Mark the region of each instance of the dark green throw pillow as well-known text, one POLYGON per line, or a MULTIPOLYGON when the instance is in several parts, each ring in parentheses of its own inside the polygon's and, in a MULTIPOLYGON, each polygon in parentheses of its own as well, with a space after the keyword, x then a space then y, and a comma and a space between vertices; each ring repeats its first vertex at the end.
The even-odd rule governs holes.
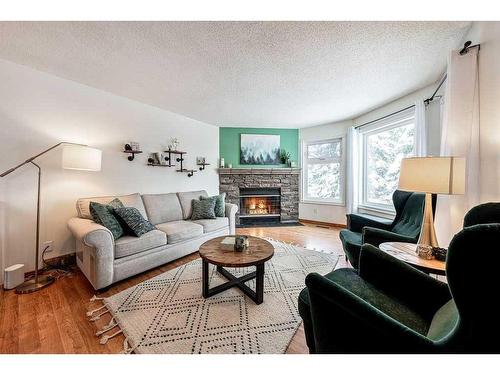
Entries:
POLYGON ((127 226, 130 232, 136 236, 139 237, 148 232, 156 228, 147 220, 142 216, 138 209, 131 207, 123 207, 115 209, 117 215, 127 226))
POLYGON ((212 198, 216 198, 216 200, 215 209, 214 209, 216 217, 224 217, 225 215, 225 199, 226 193, 223 193, 216 196, 210 197, 205 197, 201 196, 199 199, 204 200, 212 198))
POLYGON ((99 224, 104 226, 110 230, 115 240, 121 237, 125 234, 124 229, 115 215, 115 209, 117 208, 124 207, 121 201, 116 198, 108 204, 103 204, 96 202, 90 202, 89 207, 91 215, 94 221, 99 224))
POLYGON ((210 219, 216 219, 215 211, 216 201, 216 197, 208 197, 201 200, 192 199, 192 213, 191 220, 210 219))

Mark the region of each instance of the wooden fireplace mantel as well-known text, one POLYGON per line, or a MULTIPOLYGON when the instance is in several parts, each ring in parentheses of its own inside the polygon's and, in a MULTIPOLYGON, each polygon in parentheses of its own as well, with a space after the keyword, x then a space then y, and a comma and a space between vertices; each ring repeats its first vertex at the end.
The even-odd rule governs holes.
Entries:
POLYGON ((301 168, 219 168, 218 171, 220 175, 233 175, 244 174, 249 175, 247 174, 256 175, 296 175, 300 174, 301 168))

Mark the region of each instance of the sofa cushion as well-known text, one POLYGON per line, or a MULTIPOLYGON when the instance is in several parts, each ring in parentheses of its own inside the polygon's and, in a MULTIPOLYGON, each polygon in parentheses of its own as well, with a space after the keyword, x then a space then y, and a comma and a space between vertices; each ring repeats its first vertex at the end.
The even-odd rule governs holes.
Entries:
POLYGON ((198 237, 203 235, 203 226, 189 221, 179 220, 160 224, 156 225, 156 228, 166 233, 167 237, 167 243, 170 244, 181 242, 198 237))
POLYGON ((207 197, 208 195, 206 191, 202 190, 203 191, 181 192, 177 193, 182 210, 184 220, 190 219, 192 214, 192 200, 194 199, 199 200, 200 196, 207 197))
POLYGON ((169 193, 165 194, 146 194, 142 195, 143 202, 150 222, 155 225, 162 223, 173 221, 182 220, 183 216, 181 206, 179 202, 179 199, 176 193, 169 193))
POLYGON ((192 222, 203 226, 204 233, 208 233, 211 232, 225 228, 229 226, 229 219, 226 217, 218 217, 214 219, 211 219, 193 220, 192 222))
MULTIPOLYGON (((225 200, 226 194, 225 192, 218 195, 214 196, 216 199, 215 209, 214 209, 216 217, 224 217, 225 215, 225 200)), ((200 198, 201 200, 213 198, 214 197, 207 197, 201 196, 200 198)))
POLYGON ((103 204, 96 202, 90 202, 89 206, 92 217, 95 222, 105 227, 110 230, 115 240, 116 240, 123 236, 125 232, 120 222, 116 216, 115 212, 115 208, 120 208, 124 207, 119 199, 114 199, 108 204, 103 204))
POLYGON ((144 218, 148 219, 145 208, 142 201, 141 196, 137 193, 132 194, 120 196, 106 196, 98 197, 82 198, 78 199, 76 205, 78 217, 88 219, 92 219, 90 211, 89 205, 91 201, 97 202, 103 204, 109 204, 113 199, 117 198, 122 202, 125 207, 133 207, 138 209, 141 214, 144 218))
POLYGON ((142 235, 155 229, 155 228, 149 221, 145 219, 137 209, 133 207, 125 207, 121 208, 116 208, 115 211, 118 217, 126 224, 128 228, 128 232, 138 237, 142 236, 142 235))
POLYGON ((117 259, 135 254, 157 247, 162 246, 167 244, 167 238, 165 233, 159 230, 155 229, 139 237, 131 236, 124 236, 115 241, 115 259, 117 259))
POLYGON ((194 199, 192 201, 192 209, 191 220, 210 219, 216 219, 215 209, 216 201, 216 197, 209 197, 211 198, 206 198, 202 200, 198 200, 194 199))

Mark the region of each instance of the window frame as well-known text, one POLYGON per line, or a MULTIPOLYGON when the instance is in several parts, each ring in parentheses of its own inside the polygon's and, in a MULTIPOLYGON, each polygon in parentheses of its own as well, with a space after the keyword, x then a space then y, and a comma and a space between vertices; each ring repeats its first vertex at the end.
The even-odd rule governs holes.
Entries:
POLYGON ((345 205, 345 171, 346 159, 345 136, 338 136, 332 138, 316 140, 306 140, 302 141, 302 166, 301 203, 332 205, 337 205, 341 206, 345 205), (314 198, 308 196, 308 164, 327 164, 331 162, 336 162, 340 161, 339 175, 339 199, 314 198), (320 163, 309 163, 309 159, 307 154, 308 146, 317 144, 332 143, 337 141, 340 145, 340 157, 333 158, 329 158, 320 163))
MULTIPOLYGON (((406 110, 383 119, 360 129, 359 133, 361 146, 360 148, 361 154, 359 159, 360 163, 359 173, 361 174, 359 180, 361 184, 359 191, 359 199, 358 210, 363 213, 373 214, 377 212, 381 216, 391 217, 396 213, 392 203, 388 204, 384 204, 369 202, 367 198, 368 185, 367 166, 367 159, 368 137, 379 133, 403 126, 411 124, 415 125, 415 108, 413 107, 406 110)), ((414 132, 413 149, 411 156, 415 156, 416 136, 414 132)))

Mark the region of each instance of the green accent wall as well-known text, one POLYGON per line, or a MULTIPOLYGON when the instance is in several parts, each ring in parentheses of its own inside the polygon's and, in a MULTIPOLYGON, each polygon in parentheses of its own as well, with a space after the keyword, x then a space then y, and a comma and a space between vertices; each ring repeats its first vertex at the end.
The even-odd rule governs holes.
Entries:
MULTIPOLYGON (((298 129, 255 128, 243 128, 221 127, 219 129, 219 157, 224 158, 226 167, 230 162, 233 168, 255 167, 256 166, 246 164, 241 166, 240 161, 240 134, 259 134, 280 135, 280 148, 285 150, 291 154, 291 161, 295 161, 298 167, 299 157, 299 133, 298 129)), ((285 165, 255 165, 264 168, 268 167, 270 168, 285 167, 285 165)))

